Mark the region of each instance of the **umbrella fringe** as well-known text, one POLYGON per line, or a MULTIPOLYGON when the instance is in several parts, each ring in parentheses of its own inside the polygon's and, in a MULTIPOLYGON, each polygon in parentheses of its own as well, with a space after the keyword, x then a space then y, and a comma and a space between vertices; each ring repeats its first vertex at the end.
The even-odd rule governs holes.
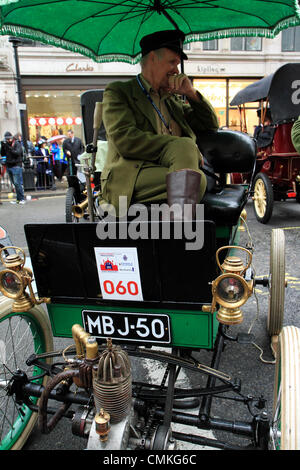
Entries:
POLYGON ((19 0, 0 0, 0 7, 5 5, 9 5, 8 4, 17 2, 19 0))
POLYGON ((283 30, 287 28, 300 25, 300 9, 299 11, 299 18, 295 17, 285 20, 281 22, 272 30, 265 28, 244 28, 228 29, 220 31, 215 31, 204 33, 197 33, 187 34, 185 39, 185 43, 200 41, 206 41, 210 40, 226 38, 231 37, 264 37, 272 39, 277 35, 283 30))
POLYGON ((81 45, 52 36, 42 32, 29 29, 24 27, 13 25, 3 25, 0 31, 0 35, 12 35, 17 37, 21 37, 29 39, 69 50, 73 52, 81 54, 90 58, 96 62, 100 63, 113 62, 125 62, 134 65, 140 61, 141 55, 139 52, 135 57, 130 57, 129 55, 115 54, 109 54, 97 56, 89 49, 81 45))

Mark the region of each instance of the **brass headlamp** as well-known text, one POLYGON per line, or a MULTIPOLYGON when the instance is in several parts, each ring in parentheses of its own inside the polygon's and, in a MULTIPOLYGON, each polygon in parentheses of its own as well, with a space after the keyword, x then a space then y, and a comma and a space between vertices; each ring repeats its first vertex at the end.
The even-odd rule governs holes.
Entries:
POLYGON ((212 288, 213 300, 211 308, 211 312, 214 312, 217 302, 220 306, 216 318, 221 323, 228 325, 238 324, 243 321, 243 316, 240 307, 246 302, 253 291, 253 280, 246 281, 243 275, 250 266, 252 259, 252 253, 248 250, 242 247, 230 246, 224 246, 217 250, 216 257, 217 263, 223 273, 212 283, 212 288), (227 256, 221 266, 219 259, 220 250, 221 251, 225 249, 236 249, 245 251, 248 256, 247 264, 244 266, 242 259, 237 256, 227 256))
POLYGON ((18 312, 27 311, 35 305, 45 302, 49 303, 49 299, 36 299, 31 284, 33 275, 32 270, 24 266, 26 258, 25 252, 20 248, 12 246, 8 246, 0 249, 0 262, 6 267, 0 273, 0 290, 4 296, 15 300, 12 306, 12 312, 18 312), (8 254, 10 250, 14 250, 14 253, 8 254), (26 291, 27 286, 29 290, 29 295, 26 291))

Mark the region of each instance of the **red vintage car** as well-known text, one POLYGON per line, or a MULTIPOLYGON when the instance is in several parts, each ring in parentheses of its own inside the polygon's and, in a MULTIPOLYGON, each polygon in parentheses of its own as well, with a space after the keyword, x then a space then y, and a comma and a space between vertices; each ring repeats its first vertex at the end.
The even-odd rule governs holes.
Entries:
POLYGON ((254 135, 257 140, 257 154, 256 167, 253 175, 237 173, 232 173, 231 178, 233 183, 249 183, 252 176, 252 196, 254 203, 255 214, 259 222, 267 223, 272 215, 274 201, 286 200, 291 198, 300 203, 300 156, 296 151, 291 140, 291 131, 294 121, 300 116, 300 64, 294 64, 288 63, 279 68, 276 72, 254 83, 237 93, 231 102, 230 106, 238 106, 241 118, 241 130, 245 130, 245 103, 260 102, 260 132, 254 135))

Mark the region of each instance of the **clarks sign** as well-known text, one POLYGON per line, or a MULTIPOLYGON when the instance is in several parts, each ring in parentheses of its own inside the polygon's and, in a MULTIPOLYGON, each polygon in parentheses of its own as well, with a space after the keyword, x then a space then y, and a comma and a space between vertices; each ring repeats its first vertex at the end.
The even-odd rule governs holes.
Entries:
POLYGON ((94 67, 88 64, 82 65, 77 64, 79 63, 71 63, 66 66, 66 72, 90 72, 94 71, 94 67))

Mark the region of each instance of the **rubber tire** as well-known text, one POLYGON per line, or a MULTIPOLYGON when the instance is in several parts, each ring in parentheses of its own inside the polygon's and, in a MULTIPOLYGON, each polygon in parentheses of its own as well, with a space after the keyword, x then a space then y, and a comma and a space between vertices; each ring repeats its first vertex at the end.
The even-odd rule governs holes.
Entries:
POLYGON ((77 204, 76 203, 75 194, 75 190, 73 187, 69 187, 66 194, 65 209, 65 218, 67 223, 72 223, 80 221, 74 215, 72 211, 73 205, 77 204))
MULTIPOLYGON (((1 295, 0 300, 0 326, 3 332, 3 326, 5 321, 9 321, 15 317, 19 316, 22 326, 27 323, 32 333, 33 326, 38 335, 35 337, 34 346, 39 349, 28 351, 29 355, 35 353, 41 353, 53 350, 53 337, 50 322, 47 314, 41 305, 35 306, 27 312, 16 313, 12 311, 12 305, 13 301, 1 295)), ((4 443, 1 439, 0 444, 0 450, 20 450, 24 445, 35 425, 38 415, 27 408, 25 404, 22 409, 26 411, 26 418, 23 424, 19 422, 21 421, 18 416, 14 416, 15 420, 13 424, 16 430, 16 437, 10 442, 4 443), (17 432, 19 427, 19 433, 17 432)), ((25 351, 25 345, 19 342, 18 345, 22 352, 25 351)), ((4 365, 0 364, 0 376, 2 380, 4 376, 2 372, 3 366, 4 365)), ((44 386, 46 383, 47 379, 46 377, 38 382, 44 386)), ((30 368, 30 376, 31 376, 34 368, 30 368)), ((15 370, 18 365, 14 363, 15 370)), ((25 361, 28 358, 23 356, 25 361)), ((52 361, 48 360, 46 362, 50 363, 52 361)), ((40 373, 37 369, 35 373, 40 373)), ((24 339, 25 334, 21 336, 24 339)), ((9 430, 6 435, 6 437, 9 433, 9 430)))
POLYGON ((153 450, 167 450, 167 447, 169 439, 171 432, 170 428, 165 425, 161 424, 157 426, 157 428, 153 444, 153 450))
POLYGON ((299 203, 300 203, 300 183, 296 183, 296 202, 299 203))
POLYGON ((273 188, 270 180, 266 174, 262 173, 258 173, 255 178, 253 184, 254 194, 254 209, 255 215, 258 221, 263 224, 267 223, 270 219, 272 215, 274 202, 274 197, 273 188), (259 195, 259 199, 255 199, 255 198, 259 195), (264 192, 264 195, 261 193, 264 192))
POLYGON ((300 450, 300 329, 293 326, 288 326, 283 328, 279 338, 279 348, 276 363, 275 374, 272 429, 275 438, 272 447, 279 450, 300 450), (281 433, 280 437, 276 438, 276 429, 280 429, 281 433))
POLYGON ((283 229, 273 229, 271 235, 270 266, 270 270, 269 274, 270 278, 269 305, 267 323, 267 330, 270 336, 278 335, 282 329, 284 317, 285 287, 285 237, 283 229))

